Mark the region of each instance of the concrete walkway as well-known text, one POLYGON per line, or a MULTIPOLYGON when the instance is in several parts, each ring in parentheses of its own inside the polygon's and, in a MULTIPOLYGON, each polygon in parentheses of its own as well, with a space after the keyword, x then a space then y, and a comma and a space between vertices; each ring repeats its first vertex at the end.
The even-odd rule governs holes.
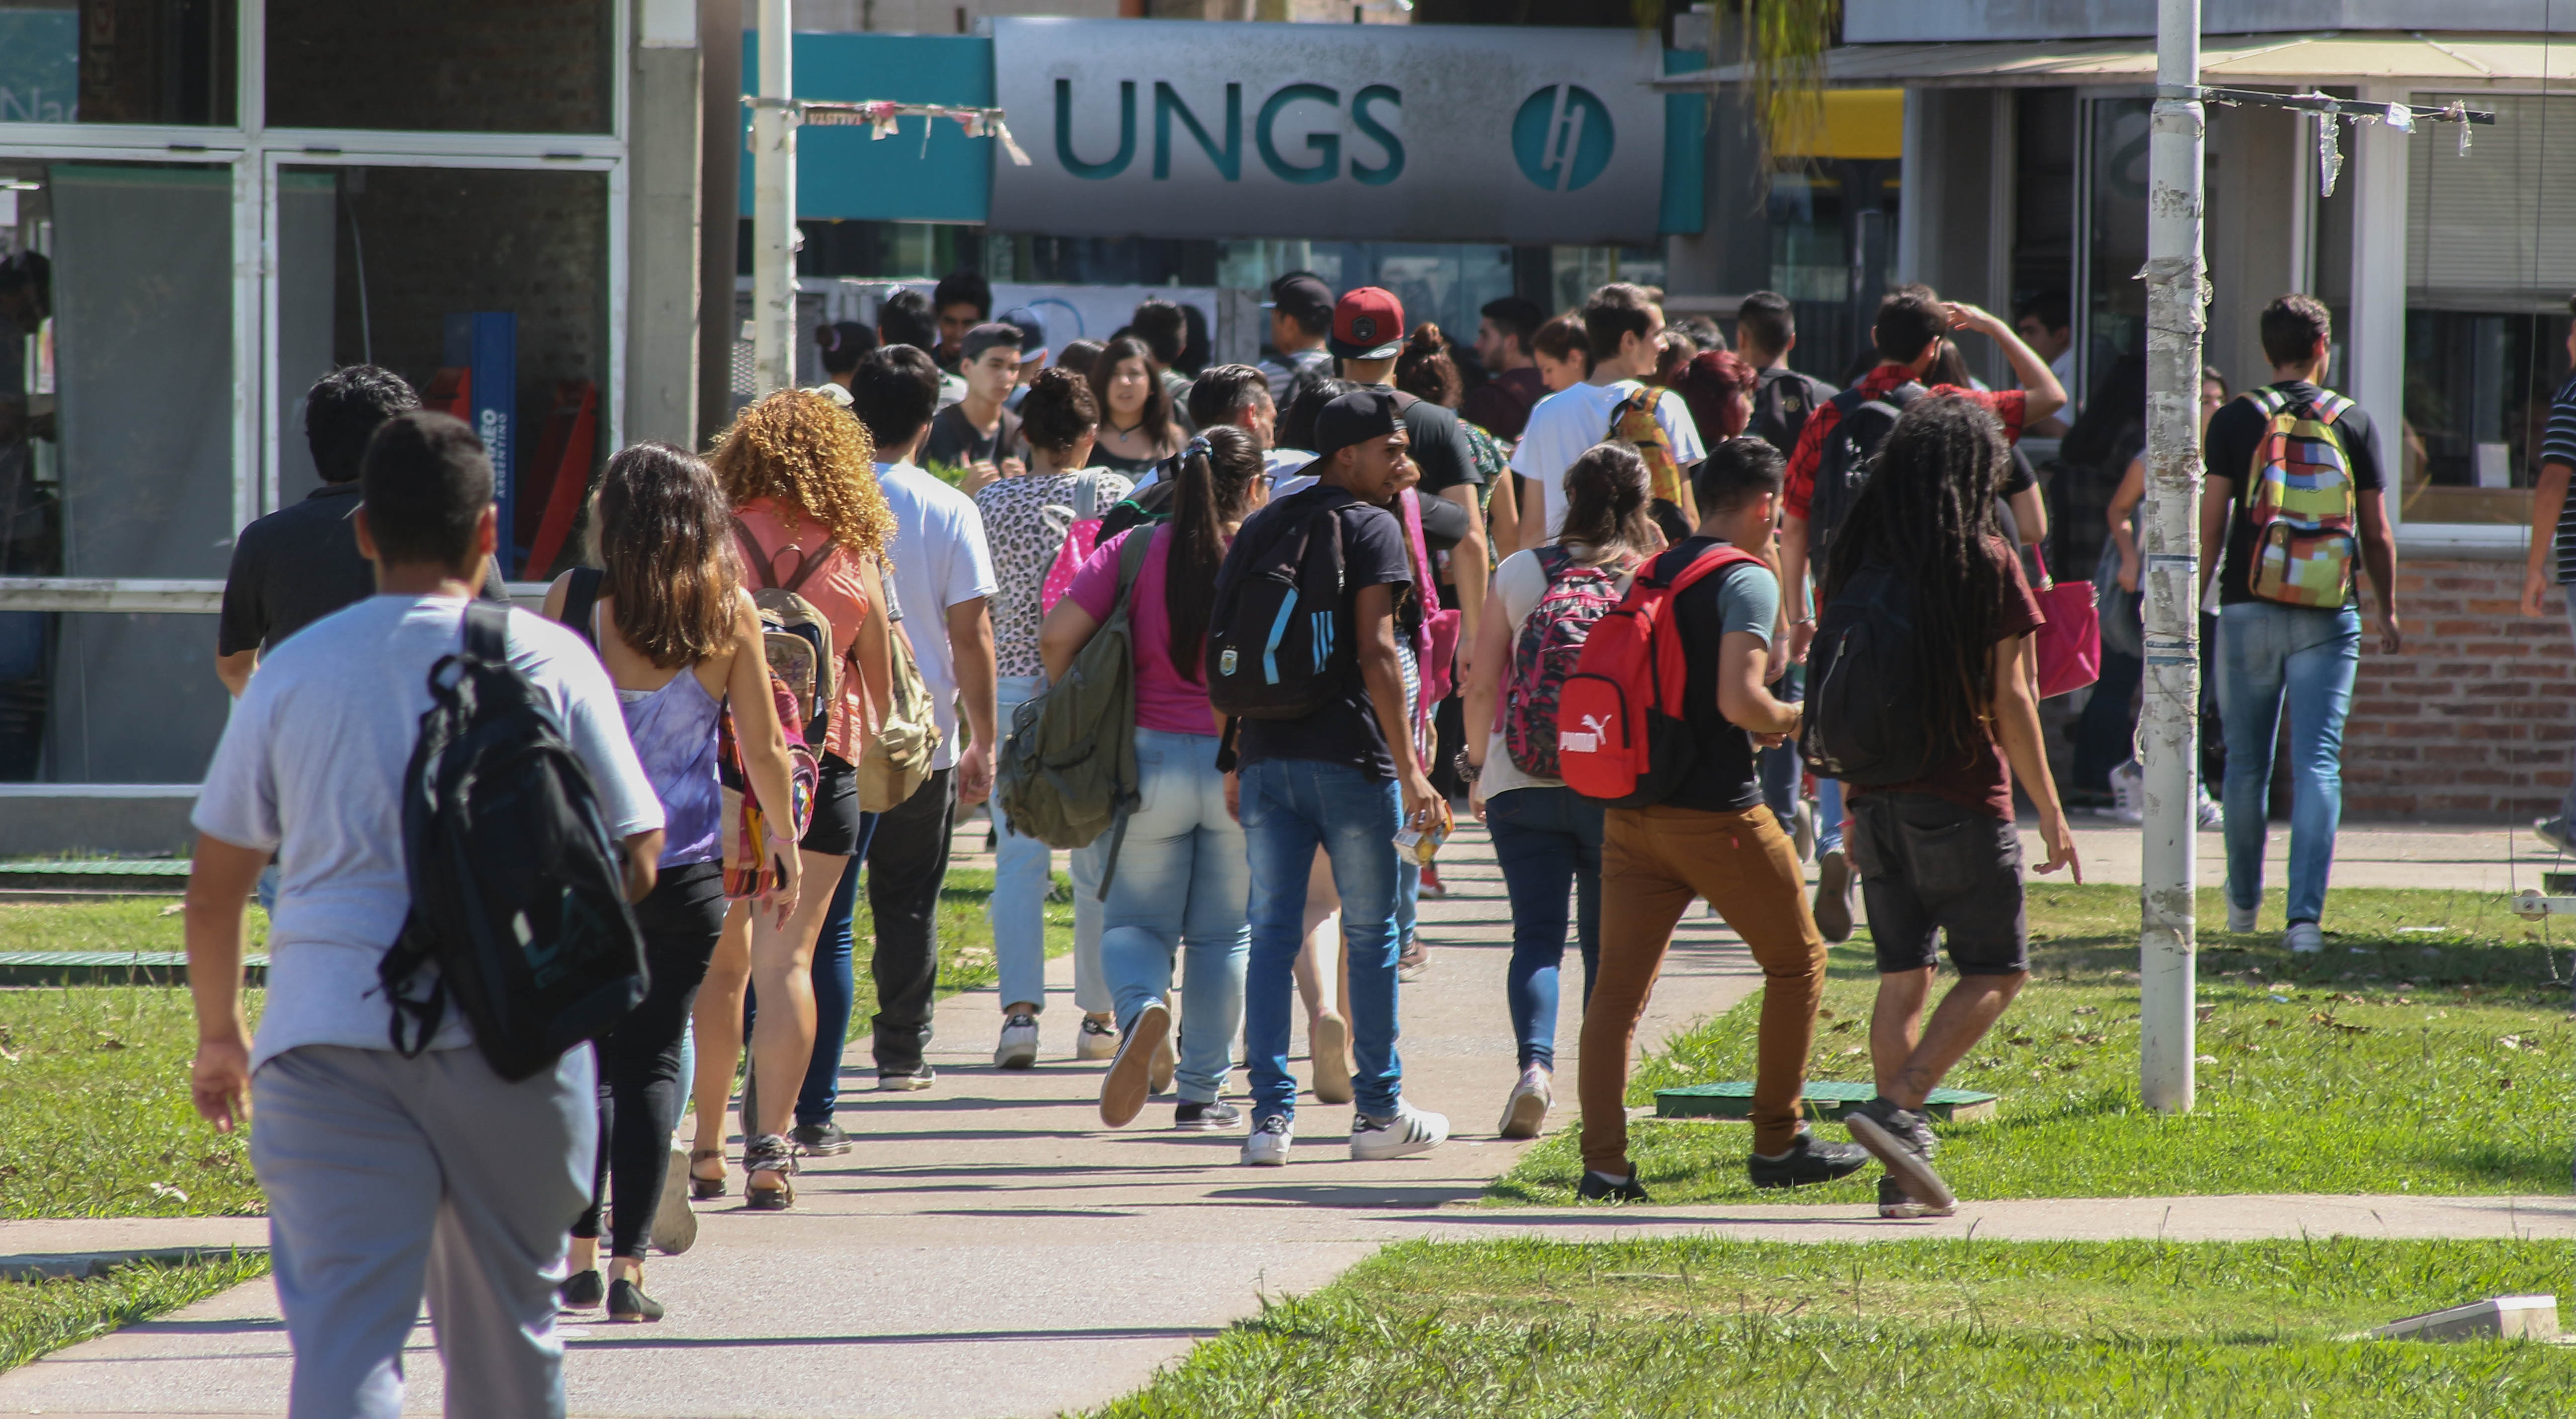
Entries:
MULTIPOLYGON (((2561 860, 2524 830, 2345 823, 2339 830, 2329 887, 2424 888, 2502 894, 2540 887, 2543 870, 2576 870, 2576 860, 2561 860)), ((2080 811, 2070 817, 2087 882, 2135 884, 2141 882, 2140 829, 2080 811)), ((2211 829, 2197 834, 2197 875, 2202 886, 2217 887, 2226 880, 2225 852, 2221 833, 2211 829)), ((2287 881, 2289 835, 2286 824, 2274 823, 2267 842, 2265 885, 2275 895, 2287 881)), ((2035 830, 2026 819, 2023 834, 2027 861, 2044 861, 2035 830)))
MULTIPOLYGON (((1856 1209, 1779 1206, 1503 1210, 1473 1206, 1482 1186, 1520 1154, 1491 1133, 1514 1070, 1503 1000, 1509 917, 1482 830, 1467 823, 1443 861, 1452 897, 1423 905, 1434 968, 1403 992, 1408 1097, 1450 1114, 1458 1137, 1431 1157, 1375 1165, 1347 1161, 1348 1109, 1302 1103, 1298 1149, 1288 1169, 1252 1172, 1233 1165, 1238 1138, 1170 1133, 1168 1100, 1119 1134, 1099 1130, 1093 1109, 1100 1066, 1068 1061, 1074 1021, 1069 961, 1053 962, 1045 1057, 1039 1070, 1007 1075, 989 1066, 997 1005, 989 991, 952 998, 939 1011, 938 1089, 918 1095, 845 1095, 841 1119, 860 1142, 848 1157, 809 1161, 793 1212, 751 1215, 731 1199, 707 1206, 696 1249, 650 1263, 649 1288, 672 1309, 660 1326, 567 1325, 570 1412, 590 1416, 974 1416, 1055 1414, 1125 1394, 1270 1295, 1309 1292, 1387 1242, 1415 1238, 1605 1240, 1676 1234, 1775 1240, 2246 1238, 2293 1235, 2576 1237, 2576 1199, 2243 1197, 1969 1203, 1951 1220, 1887 1224, 1856 1209)), ((258 1283, 0 1377, 0 1414, 210 1416, 283 1413, 289 1356, 271 1286, 258 1283)), ((1760 982, 1740 946, 1706 917, 1690 917, 1658 991, 1643 1047, 1748 995, 1760 982)), ((2346 832, 2358 885, 2467 885, 2463 872, 2502 869, 2503 834, 2346 832)), ((111 1233, 138 1247, 256 1240, 256 1222, 0 1223, 0 1252, 95 1251, 111 1233)), ((2136 829, 2077 825, 2095 880, 2135 879, 2136 829)), ((409 1411, 439 1412, 439 1368, 426 1325, 414 1335, 409 1411)), ((1572 1122, 1577 1011, 1560 1015, 1560 1125, 1572 1122)), ((852 1053, 852 1086, 867 1086, 865 1056, 852 1053)))

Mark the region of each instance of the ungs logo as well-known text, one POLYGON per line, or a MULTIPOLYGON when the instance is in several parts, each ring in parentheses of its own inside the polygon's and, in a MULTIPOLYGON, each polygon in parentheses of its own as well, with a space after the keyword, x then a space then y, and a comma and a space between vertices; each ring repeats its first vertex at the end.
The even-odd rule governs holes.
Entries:
POLYGON ((1608 109, 1599 96, 1576 84, 1543 87, 1525 99, 1512 125, 1512 146, 1519 168, 1532 183, 1549 192, 1572 192, 1596 180, 1608 166, 1615 144, 1615 131, 1608 109))

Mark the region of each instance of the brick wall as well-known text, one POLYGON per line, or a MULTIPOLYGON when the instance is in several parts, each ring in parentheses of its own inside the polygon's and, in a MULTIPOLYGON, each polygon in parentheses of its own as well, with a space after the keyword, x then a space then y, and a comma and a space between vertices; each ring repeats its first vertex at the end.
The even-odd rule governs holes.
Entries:
POLYGON ((2522 562, 2401 559, 2398 606, 2406 631, 2406 649, 2394 658, 2378 653, 2375 628, 2366 631, 2344 753, 2345 811, 2349 817, 2483 823, 2522 822, 2554 811, 2569 781, 2576 729, 2569 693, 2576 688, 2576 655, 2557 595, 2546 620, 2526 620, 2518 612, 2522 562))

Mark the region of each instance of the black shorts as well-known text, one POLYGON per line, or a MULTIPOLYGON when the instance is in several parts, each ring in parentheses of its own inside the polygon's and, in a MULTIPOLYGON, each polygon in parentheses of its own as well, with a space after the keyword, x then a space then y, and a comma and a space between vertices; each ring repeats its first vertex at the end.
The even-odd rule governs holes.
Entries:
POLYGON ((857 791, 855 765, 828 752, 820 757, 813 818, 800 844, 806 852, 845 857, 856 855, 861 845, 862 818, 857 791))
POLYGON ((1861 876, 1862 895, 1881 974, 1919 970, 1936 964, 1936 944, 1945 944, 1953 964, 1961 975, 2002 975, 2028 970, 2027 929, 2020 842, 2015 824, 1923 793, 1856 793, 1848 800, 1852 824, 1845 843, 1861 876))

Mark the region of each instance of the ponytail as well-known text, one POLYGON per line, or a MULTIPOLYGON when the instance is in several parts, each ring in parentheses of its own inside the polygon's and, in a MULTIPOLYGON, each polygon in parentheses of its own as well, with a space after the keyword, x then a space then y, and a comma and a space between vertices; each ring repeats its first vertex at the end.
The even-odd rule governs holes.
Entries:
POLYGON ((1226 550, 1225 525, 1242 521, 1265 466, 1253 436, 1237 426, 1220 425, 1191 440, 1168 468, 1175 485, 1165 576, 1170 661, 1183 678, 1199 680, 1212 586, 1226 550))

